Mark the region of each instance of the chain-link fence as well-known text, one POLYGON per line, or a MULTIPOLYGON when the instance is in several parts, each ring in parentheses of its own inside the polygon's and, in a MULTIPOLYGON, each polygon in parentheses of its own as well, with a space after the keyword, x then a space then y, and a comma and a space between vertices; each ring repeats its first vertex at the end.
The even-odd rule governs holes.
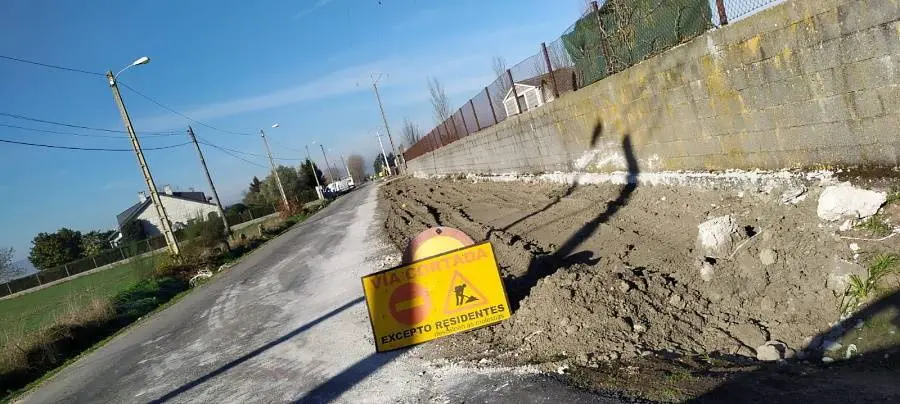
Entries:
MULTIPOLYGON (((119 247, 102 251, 95 256, 82 258, 56 267, 46 269, 33 274, 4 283, 0 283, 0 297, 6 296, 23 291, 104 266, 162 249, 167 248, 166 239, 162 235, 130 243, 119 247)), ((263 217, 276 212, 274 208, 258 207, 249 207, 244 211, 225 214, 229 224, 233 226, 263 217)), ((181 241, 185 241, 183 231, 178 231, 175 236, 181 241)))
POLYGON ((509 68, 444 121, 404 152, 404 159, 408 161, 503 121, 509 117, 541 106, 568 92, 574 91, 621 71, 641 61, 706 32, 711 26, 727 24, 729 19, 741 18, 784 0, 607 0, 592 3, 590 8, 555 41, 540 44, 538 52, 509 68))
POLYGON ((714 24, 721 26, 751 15, 777 4, 784 2, 786 0, 710 0, 710 5, 713 11, 714 16, 713 20, 714 24))

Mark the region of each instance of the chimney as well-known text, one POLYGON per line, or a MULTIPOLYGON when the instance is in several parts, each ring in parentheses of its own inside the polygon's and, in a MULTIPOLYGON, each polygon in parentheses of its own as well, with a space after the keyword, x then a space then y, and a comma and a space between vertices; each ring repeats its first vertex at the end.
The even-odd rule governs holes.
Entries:
POLYGON ((138 197, 139 203, 142 203, 146 201, 147 199, 147 197, 144 191, 140 191, 139 193, 138 191, 138 197))
POLYGON ((165 185, 164 188, 164 192, 165 194, 170 196, 173 195, 173 191, 170 185, 165 185))

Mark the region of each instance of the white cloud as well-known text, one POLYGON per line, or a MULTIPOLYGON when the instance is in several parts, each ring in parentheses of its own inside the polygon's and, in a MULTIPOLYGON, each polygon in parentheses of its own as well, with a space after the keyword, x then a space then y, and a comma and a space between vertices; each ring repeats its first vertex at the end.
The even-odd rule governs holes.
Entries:
MULTIPOLYGON (((481 88, 494 80, 490 67, 490 60, 495 51, 490 43, 483 38, 516 38, 519 27, 498 29, 486 32, 469 33, 465 36, 446 39, 443 43, 429 44, 428 50, 443 49, 439 54, 421 49, 408 49, 404 55, 390 55, 382 59, 364 62, 319 76, 304 82, 294 83, 262 93, 239 96, 192 107, 171 105, 176 109, 197 120, 210 122, 220 118, 301 103, 318 102, 342 96, 371 91, 371 75, 379 73, 387 73, 378 86, 385 91, 399 93, 399 99, 387 101, 396 105, 423 101, 428 99, 426 84, 427 77, 435 77, 443 82, 449 95, 470 92, 472 96, 481 88)), ((167 113, 140 118, 141 127, 148 131, 164 130, 185 124, 184 119, 167 113)), ((508 45, 505 49, 509 51, 523 46, 508 45)), ((327 4, 328 0, 320 0, 316 4, 327 4)))
POLYGON ((301 18, 328 4, 334 0, 317 0, 312 6, 296 14, 294 18, 301 18))
MULTIPOLYGON (((410 59, 398 57, 390 57, 382 60, 341 69, 324 75, 304 83, 259 94, 245 96, 188 108, 175 107, 194 119, 202 121, 211 121, 219 118, 299 103, 319 101, 355 93, 370 91, 371 74, 379 72, 390 72, 389 76, 383 79, 381 88, 399 87, 410 90, 417 88, 426 95, 425 83, 428 76, 445 77, 446 86, 453 88, 456 81, 451 79, 468 71, 476 63, 486 60, 484 55, 471 53, 462 57, 438 58, 424 56, 410 59)), ((184 119, 165 112, 159 115, 140 118, 141 127, 148 131, 162 130, 183 124, 184 119)))

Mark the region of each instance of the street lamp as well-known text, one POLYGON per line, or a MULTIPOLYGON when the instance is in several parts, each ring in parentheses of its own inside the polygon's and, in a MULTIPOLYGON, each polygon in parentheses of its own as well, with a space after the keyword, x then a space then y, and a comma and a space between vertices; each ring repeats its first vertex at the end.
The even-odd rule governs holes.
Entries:
MULTIPOLYGON (((135 66, 146 64, 150 62, 150 58, 148 56, 144 56, 137 59, 127 66, 122 69, 117 73, 113 76, 113 81, 123 72, 128 69, 135 66)), ((114 84, 115 83, 111 81, 110 85, 114 84)))
POLYGON ((150 57, 144 56, 136 60, 114 75, 110 69, 106 74, 115 101, 137 157, 139 165, 150 193, 152 203, 157 213, 161 228, 163 234, 170 252, 175 255, 180 255, 180 249, 177 243, 172 227, 164 206, 163 206, 149 168, 142 151, 139 140, 133 127, 132 122, 120 94, 116 80, 119 74, 132 67, 145 64, 150 61, 150 57))

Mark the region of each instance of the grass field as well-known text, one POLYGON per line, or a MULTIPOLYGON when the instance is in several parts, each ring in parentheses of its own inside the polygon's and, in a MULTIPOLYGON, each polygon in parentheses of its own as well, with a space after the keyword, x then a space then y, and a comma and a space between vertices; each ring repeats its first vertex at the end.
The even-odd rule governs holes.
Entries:
POLYGON ((155 257, 146 257, 101 271, 93 274, 87 275, 40 290, 9 299, 0 300, 0 322, 5 329, 20 333, 25 333, 36 330, 45 325, 52 323, 55 317, 72 308, 82 307, 95 298, 111 298, 140 281, 149 277, 154 267, 155 257))

